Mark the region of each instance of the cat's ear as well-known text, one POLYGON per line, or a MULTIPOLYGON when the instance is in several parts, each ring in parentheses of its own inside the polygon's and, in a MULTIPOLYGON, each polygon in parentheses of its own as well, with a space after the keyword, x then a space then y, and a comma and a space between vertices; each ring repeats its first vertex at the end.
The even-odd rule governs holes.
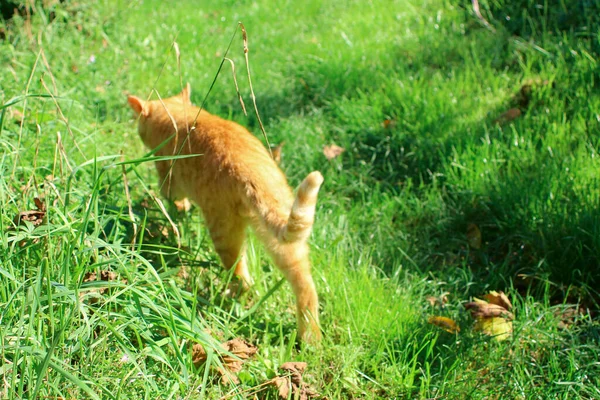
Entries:
POLYGON ((181 93, 182 98, 184 103, 191 103, 191 87, 189 81, 183 89, 181 93))
POLYGON ((146 102, 139 98, 140 97, 130 95, 129 97, 128 95, 128 102, 131 107, 137 115, 142 115, 145 117, 149 116, 148 115, 148 109, 146 106, 146 102))

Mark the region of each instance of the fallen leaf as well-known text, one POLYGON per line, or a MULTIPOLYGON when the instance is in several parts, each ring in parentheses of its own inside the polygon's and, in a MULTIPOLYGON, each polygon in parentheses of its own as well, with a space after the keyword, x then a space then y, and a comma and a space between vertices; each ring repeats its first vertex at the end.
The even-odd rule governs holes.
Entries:
POLYGON ((289 394, 292 389, 292 386, 290 380, 286 378, 277 376, 270 381, 269 384, 276 387, 278 390, 278 394, 281 400, 282 399, 286 399, 286 400, 290 398, 289 394))
POLYGON ((334 144, 330 144, 332 145, 328 145, 324 146, 323 151, 324 154, 328 160, 331 160, 337 157, 342 154, 345 150, 345 149, 341 147, 334 144))
POLYGON ((476 331, 480 331, 490 336, 494 339, 498 341, 502 341, 507 339, 511 336, 512 332, 512 322, 505 319, 501 317, 494 317, 490 318, 484 318, 477 321, 474 328, 476 331))
POLYGON ((467 227, 467 241, 468 239, 469 246, 475 249, 480 249, 482 240, 481 236, 481 232, 477 225, 470 223, 467 227))
POLYGON ((494 304, 502 307, 506 309, 507 310, 511 310, 512 308, 512 304, 508 298, 502 291, 498 292, 494 291, 490 291, 489 293, 483 296, 486 301, 492 304, 494 304))
POLYGON ((280 375, 267 382, 267 385, 274 386, 278 391, 279 398, 282 400, 286 400, 290 398, 301 400, 307 400, 321 397, 316 391, 303 381, 302 375, 307 367, 307 363, 303 362, 287 362, 280 366, 280 375))
POLYGON ((428 296, 426 299, 432 307, 438 306, 443 307, 447 304, 448 300, 447 294, 448 296, 449 292, 444 292, 441 296, 437 297, 433 296, 428 296))
POLYGON ((39 211, 46 212, 46 206, 44 202, 37 197, 34 198, 34 203, 38 209, 39 211))
POLYGON ((559 319, 560 319, 557 325, 558 328, 562 330, 568 329, 572 324, 574 324, 577 318, 578 317, 585 314, 584 308, 573 304, 565 304, 554 310, 554 316, 559 319))
POLYGON ((272 156, 274 160, 277 164, 280 164, 281 162, 282 148, 285 142, 282 142, 271 150, 272 156))
POLYGON ((457 323, 453 320, 449 318, 440 316, 431 316, 428 320, 429 323, 435 325, 452 334, 460 332, 460 328, 457 323))
POLYGON ((471 314, 474 319, 481 319, 486 318, 501 317, 512 320, 514 317, 512 313, 503 307, 495 304, 491 304, 486 302, 479 302, 474 302, 467 303, 463 306, 469 310, 471 314))
POLYGON ((502 125, 506 123, 510 122, 516 119, 521 116, 522 113, 520 109, 516 108, 511 108, 499 116, 494 122, 495 123, 502 125))
POLYGON ((17 226, 21 224, 21 222, 27 221, 31 222, 34 226, 38 226, 43 223, 46 215, 46 207, 42 200, 36 197, 34 201, 38 210, 32 210, 20 212, 14 219, 14 222, 17 226))
POLYGON ((494 340, 501 341, 506 339, 512 335, 512 321, 514 318, 513 314, 509 311, 512 307, 509 298, 502 292, 498 292, 492 291, 484 296, 487 301, 475 298, 473 302, 465 303, 464 308, 470 311, 471 315, 476 321, 474 329, 482 332, 493 337, 494 340))
MULTIPOLYGON (((219 355, 222 363, 222 367, 218 367, 217 370, 221 377, 222 382, 225 384, 235 383, 236 384, 240 383, 238 378, 235 374, 241 370, 243 363, 257 352, 256 347, 241 339, 237 338, 225 342, 220 345, 224 352, 219 355)), ((192 347, 192 360, 195 367, 197 368, 205 362, 207 358, 207 353, 201 344, 196 343, 192 347)))

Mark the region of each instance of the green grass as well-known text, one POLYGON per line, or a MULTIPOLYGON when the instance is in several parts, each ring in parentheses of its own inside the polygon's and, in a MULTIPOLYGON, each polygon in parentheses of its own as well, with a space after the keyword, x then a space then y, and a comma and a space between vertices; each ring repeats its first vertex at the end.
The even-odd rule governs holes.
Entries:
MULTIPOLYGON (((31 18, 18 16, 2 23, 5 38, 0 40, 0 303, 0 398, 149 398, 248 398, 287 361, 307 361, 306 381, 326 398, 600 398, 600 325, 597 320, 600 250, 600 138, 600 10, 594 1, 482 1, 482 13, 496 31, 485 29, 465 1, 435 0, 320 2, 178 2, 175 7, 159 1, 98 1, 36 6, 31 18), (184 215, 163 202, 179 232, 179 238, 156 200, 157 179, 126 102, 126 94, 169 96, 189 80, 195 104, 204 100, 238 21, 248 30, 252 78, 258 106, 271 143, 284 143, 282 166, 294 187, 310 171, 319 169, 325 176, 311 242, 314 274, 320 296, 324 339, 320 347, 295 347, 294 298, 258 242, 250 238, 249 257, 256 286, 237 301, 223 296, 229 277, 220 267, 197 208, 184 215), (505 290, 515 305, 514 337, 499 343, 472 330, 473 323, 462 304, 491 290, 505 290), (223 385, 214 374, 216 344, 239 336, 256 345, 259 353, 243 366, 239 386, 223 385), (35 209, 33 197, 43 198, 48 212, 43 224, 13 224, 19 212, 35 209), (426 322, 432 314, 456 319, 462 332, 452 335, 426 322), (194 342, 209 348, 209 361, 195 369, 189 347, 194 342), (466 234, 469 224, 477 224, 483 236, 481 249, 470 248, 466 234), (328 162, 321 149, 332 142, 347 149, 340 157, 328 162), (584 309, 566 329, 558 323, 572 304, 584 309), (514 106, 522 111, 521 117, 498 126, 494 120, 514 106), (114 272, 118 280, 89 281, 89 273, 114 272), (427 296, 448 296, 445 307, 429 305, 427 296), (181 67, 176 63, 173 40, 180 46, 181 67), (532 85, 525 100, 518 96, 524 85, 532 85)), ((243 116, 227 62, 207 100, 208 111, 241 122, 262 138, 255 115, 243 116)), ((251 104, 240 33, 229 50, 247 106, 251 104)), ((275 390, 265 390, 260 396, 277 399, 275 390)))

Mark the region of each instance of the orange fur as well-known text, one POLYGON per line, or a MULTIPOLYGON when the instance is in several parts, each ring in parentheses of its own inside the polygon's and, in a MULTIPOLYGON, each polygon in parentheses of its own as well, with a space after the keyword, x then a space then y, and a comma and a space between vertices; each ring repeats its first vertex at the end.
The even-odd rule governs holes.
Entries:
POLYGON ((261 142, 240 125, 220 118, 202 110, 196 120, 199 109, 190 102, 190 84, 180 94, 166 99, 146 101, 134 96, 127 97, 129 104, 139 117, 138 131, 145 145, 153 150, 174 135, 156 154, 164 156, 179 154, 196 154, 200 156, 175 160, 158 161, 156 165, 163 195, 173 200, 191 199, 201 208, 215 248, 227 269, 235 268, 234 273, 246 289, 253 282, 248 271, 244 246, 247 225, 251 226, 291 285, 296 296, 299 337, 304 341, 318 341, 321 337, 318 316, 318 299, 311 273, 307 240, 313 224, 318 191, 323 181, 322 175, 317 171, 310 173, 301 184, 295 198, 284 175, 261 142))

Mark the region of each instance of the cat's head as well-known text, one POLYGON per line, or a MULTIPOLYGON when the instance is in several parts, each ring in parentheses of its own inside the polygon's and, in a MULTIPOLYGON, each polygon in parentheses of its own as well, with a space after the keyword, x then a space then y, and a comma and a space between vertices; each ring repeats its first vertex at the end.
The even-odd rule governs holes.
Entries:
POLYGON ((138 130, 142 140, 148 145, 152 145, 147 141, 149 134, 156 123, 158 123, 168 115, 167 108, 170 109, 191 105, 191 87, 188 82, 181 92, 177 95, 159 100, 145 100, 133 95, 128 95, 128 102, 138 118, 138 130))

